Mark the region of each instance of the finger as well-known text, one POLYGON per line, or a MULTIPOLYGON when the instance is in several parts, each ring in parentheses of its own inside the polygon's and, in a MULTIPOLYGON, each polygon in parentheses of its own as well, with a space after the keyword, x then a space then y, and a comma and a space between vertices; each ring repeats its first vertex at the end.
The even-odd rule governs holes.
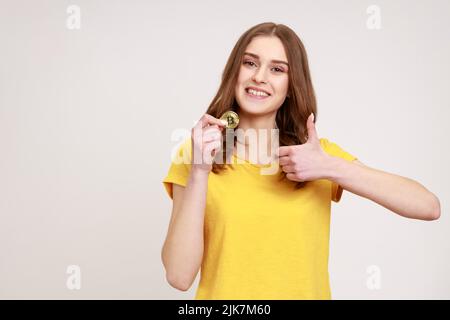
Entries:
POLYGON ((309 142, 315 142, 319 141, 317 133, 314 122, 314 113, 311 113, 307 120, 308 141, 309 142))
POLYGON ((287 173, 295 173, 296 171, 293 165, 284 165, 283 167, 282 165, 282 170, 287 173))
POLYGON ((287 173, 286 176, 289 180, 294 181, 298 181, 302 182, 303 180, 296 177, 296 174, 292 173, 287 173))
POLYGON ((217 134, 222 135, 222 133, 220 129, 219 129, 217 125, 213 125, 208 127, 207 127, 203 129, 202 130, 203 135, 205 135, 213 133, 217 134))
POLYGON ((216 124, 214 124, 205 128, 202 128, 203 135, 204 134, 208 134, 212 132, 219 133, 221 133, 218 125, 216 124))
POLYGON ((281 157, 290 155, 291 150, 290 146, 282 146, 278 148, 278 157, 281 157))
MULTIPOLYGON (((204 156, 209 157, 207 158, 214 157, 214 156, 216 152, 220 151, 222 144, 220 141, 213 141, 206 143, 203 150, 204 152, 204 156)), ((210 164, 209 162, 208 164, 210 164)))
POLYGON ((213 143, 214 147, 213 148, 213 152, 216 153, 220 151, 222 147, 222 143, 219 139, 219 141, 210 142, 213 143))
POLYGON ((206 127, 209 125, 216 125, 219 127, 226 127, 227 123, 225 120, 218 119, 206 113, 201 117, 201 118, 197 124, 197 126, 201 127, 202 128, 206 127))
POLYGON ((286 156, 283 156, 278 159, 278 161, 280 166, 288 165, 291 164, 290 157, 286 156))
MULTIPOLYGON (((221 131, 226 128, 226 125, 222 124, 216 124, 218 123, 212 124, 211 123, 204 128, 215 128, 219 131, 221 131)), ((223 121, 225 120, 221 120, 219 121, 223 121)))
POLYGON ((210 134, 203 135, 203 141, 204 143, 212 141, 221 141, 222 135, 219 133, 215 132, 211 132, 210 134))
POLYGON ((198 141, 198 139, 202 139, 203 140, 205 136, 210 134, 213 132, 221 135, 221 131, 217 125, 213 125, 203 128, 196 125, 193 129, 193 135, 198 141))

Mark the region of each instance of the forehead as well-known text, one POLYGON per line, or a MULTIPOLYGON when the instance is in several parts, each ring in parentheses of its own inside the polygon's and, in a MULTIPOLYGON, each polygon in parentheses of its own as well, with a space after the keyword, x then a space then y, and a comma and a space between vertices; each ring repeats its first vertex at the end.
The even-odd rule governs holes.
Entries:
POLYGON ((288 61, 284 47, 281 41, 278 37, 272 36, 257 36, 249 43, 245 51, 253 53, 258 55, 261 59, 266 60, 277 60, 288 61))

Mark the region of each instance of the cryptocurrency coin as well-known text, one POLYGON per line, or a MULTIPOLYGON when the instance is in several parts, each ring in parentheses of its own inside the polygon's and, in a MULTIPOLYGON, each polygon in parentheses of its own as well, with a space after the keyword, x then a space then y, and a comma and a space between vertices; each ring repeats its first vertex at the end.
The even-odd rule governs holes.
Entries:
POLYGON ((226 128, 228 128, 233 129, 237 127, 239 123, 239 118, 238 114, 232 111, 226 111, 220 118, 221 120, 225 120, 227 123, 226 128))

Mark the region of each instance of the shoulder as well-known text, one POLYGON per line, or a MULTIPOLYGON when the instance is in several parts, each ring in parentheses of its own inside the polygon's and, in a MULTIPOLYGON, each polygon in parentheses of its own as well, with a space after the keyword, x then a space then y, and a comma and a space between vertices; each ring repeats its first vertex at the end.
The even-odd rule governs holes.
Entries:
POLYGON ((175 145, 173 150, 172 151, 172 161, 176 163, 184 162, 186 161, 190 162, 191 158, 192 150, 192 145, 191 136, 183 138, 179 143, 175 145))
POLYGON ((323 150, 328 154, 332 156, 343 158, 347 160, 352 161, 356 159, 356 157, 342 148, 341 146, 334 142, 329 140, 328 138, 320 138, 320 144, 323 150))
POLYGON ((327 138, 320 138, 319 141, 321 146, 325 152, 330 153, 333 151, 333 147, 335 149, 337 145, 333 142, 332 142, 327 138))

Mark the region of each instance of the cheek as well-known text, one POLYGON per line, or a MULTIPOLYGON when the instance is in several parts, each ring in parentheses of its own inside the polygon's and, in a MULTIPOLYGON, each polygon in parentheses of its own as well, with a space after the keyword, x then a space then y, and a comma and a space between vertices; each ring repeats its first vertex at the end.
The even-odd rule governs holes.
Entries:
POLYGON ((242 69, 241 70, 239 73, 236 85, 236 91, 240 91, 243 87, 244 86, 249 83, 249 79, 251 78, 251 74, 248 70, 242 69))
POLYGON ((276 79, 278 80, 274 83, 277 93, 284 95, 283 94, 287 93, 288 89, 288 84, 289 84, 287 76, 285 79, 276 79))
POLYGON ((239 77, 238 80, 239 78, 239 82, 242 86, 243 85, 249 82, 250 76, 248 73, 249 72, 243 71, 245 72, 241 72, 239 77))

